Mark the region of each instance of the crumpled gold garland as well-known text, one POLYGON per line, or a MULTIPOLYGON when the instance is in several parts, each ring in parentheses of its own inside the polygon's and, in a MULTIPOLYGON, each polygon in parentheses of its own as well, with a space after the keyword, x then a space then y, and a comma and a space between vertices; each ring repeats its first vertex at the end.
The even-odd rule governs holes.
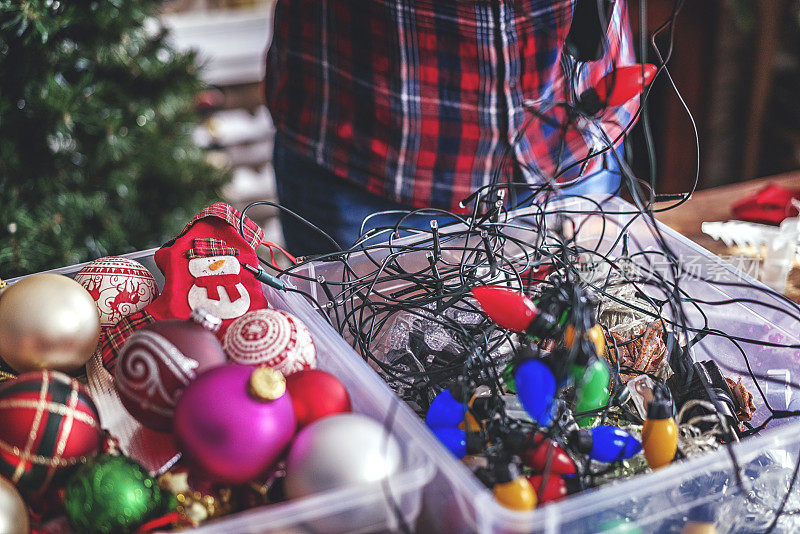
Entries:
POLYGON ((177 510, 181 517, 187 519, 195 528, 207 520, 222 516, 233 511, 232 492, 229 488, 223 488, 217 491, 217 495, 205 494, 191 489, 188 482, 188 472, 167 472, 158 479, 159 486, 174 493, 178 502, 177 510))

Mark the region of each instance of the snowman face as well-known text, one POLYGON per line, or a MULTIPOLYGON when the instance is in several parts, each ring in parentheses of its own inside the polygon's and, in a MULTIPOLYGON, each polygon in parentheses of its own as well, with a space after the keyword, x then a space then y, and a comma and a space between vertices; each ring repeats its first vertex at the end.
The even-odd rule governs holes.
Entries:
MULTIPOLYGON (((207 287, 200 287, 195 283, 188 292, 188 303, 192 310, 203 308, 207 309, 222 319, 230 319, 238 317, 248 311, 251 303, 250 296, 242 282, 235 285, 236 291, 231 291, 231 296, 222 282, 217 287, 213 283, 209 285, 213 288, 211 296, 207 287)), ((226 255, 195 258, 189 259, 188 270, 195 279, 203 277, 205 286, 214 281, 212 277, 226 275, 239 275, 241 266, 236 256, 226 255)))
POLYGON ((203 257, 190 259, 188 265, 190 274, 195 278, 199 277, 229 274, 239 274, 241 268, 240 264, 235 256, 213 256, 209 257, 203 257))

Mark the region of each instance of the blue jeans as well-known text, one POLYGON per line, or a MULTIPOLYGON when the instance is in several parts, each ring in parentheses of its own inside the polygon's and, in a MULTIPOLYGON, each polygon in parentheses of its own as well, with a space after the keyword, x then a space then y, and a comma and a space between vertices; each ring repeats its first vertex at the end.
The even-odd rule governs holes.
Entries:
MULTIPOLYGON (((309 158, 287 148, 279 133, 275 141, 273 161, 275 170, 278 197, 281 205, 294 211, 326 232, 344 249, 349 248, 359 238, 359 229, 363 220, 373 213, 391 210, 414 210, 413 206, 395 202, 373 194, 335 175, 309 158)), ((327 239, 292 216, 281 211, 280 218, 288 251, 295 255, 302 256, 331 252, 336 250, 327 239)), ((609 193, 615 191, 620 177, 612 172, 604 171, 589 177, 567 190, 571 194, 585 194, 589 192, 609 193)), ((403 221, 403 226, 428 228, 431 220, 436 219, 441 226, 453 222, 452 218, 442 215, 414 215, 403 221)), ((394 226, 405 214, 382 214, 370 219, 364 231, 381 226, 394 226)))
MULTIPOLYGON (((359 237, 359 230, 364 219, 373 213, 391 210, 413 210, 417 208, 375 195, 337 176, 307 157, 287 148, 278 135, 276 136, 273 160, 277 185, 278 198, 281 205, 290 209, 308 220, 327 233, 344 249, 351 247, 359 237)), ((290 253, 301 256, 331 252, 336 250, 326 238, 289 214, 281 211, 280 217, 287 249, 290 253)), ((429 215, 415 214, 405 219, 401 225, 418 228, 428 228, 431 220, 435 219, 442 225, 452 222, 452 218, 442 215, 429 215)), ((371 218, 365 226, 364 232, 377 227, 395 226, 405 214, 383 214, 371 218)), ((388 239, 384 234, 382 240, 388 239)))

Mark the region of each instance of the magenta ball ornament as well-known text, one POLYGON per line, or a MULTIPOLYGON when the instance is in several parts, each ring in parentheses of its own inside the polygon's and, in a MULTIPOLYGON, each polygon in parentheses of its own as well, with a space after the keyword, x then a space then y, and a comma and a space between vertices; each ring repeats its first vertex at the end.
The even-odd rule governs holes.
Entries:
POLYGON ((256 480, 263 476, 276 461, 292 439, 297 424, 291 399, 285 388, 285 380, 279 371, 266 367, 256 367, 228 364, 210 370, 200 375, 185 390, 176 407, 174 421, 174 433, 181 451, 202 477, 211 481, 230 484, 238 484, 256 480))

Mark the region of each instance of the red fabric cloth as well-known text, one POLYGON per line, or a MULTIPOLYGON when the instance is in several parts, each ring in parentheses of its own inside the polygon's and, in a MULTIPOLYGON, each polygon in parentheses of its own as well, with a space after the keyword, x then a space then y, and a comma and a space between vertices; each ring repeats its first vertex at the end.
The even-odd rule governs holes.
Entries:
POLYGON ((756 193, 740 199, 732 208, 733 215, 737 220, 778 225, 786 218, 797 215, 797 210, 791 204, 792 198, 800 198, 800 192, 792 191, 775 184, 770 184, 756 193))
POLYGON ((222 326, 216 335, 221 341, 231 321, 249 311, 267 307, 268 303, 263 293, 261 283, 238 264, 243 263, 256 266, 258 261, 255 251, 263 239, 263 233, 257 225, 245 217, 241 222, 241 227, 244 237, 240 233, 240 213, 226 203, 216 203, 203 210, 188 223, 179 236, 163 245, 155 254, 155 261, 165 278, 164 288, 154 301, 138 313, 125 318, 116 325, 105 332, 101 340, 102 357, 104 365, 109 371, 113 371, 120 350, 133 332, 145 325, 160 320, 173 318, 188 319, 191 315, 193 298, 195 306, 205 306, 213 313, 218 313, 223 308, 215 308, 215 301, 221 301, 222 297, 218 288, 223 287, 228 298, 220 303, 226 306, 227 314, 222 315, 222 326), (204 266, 195 263, 195 267, 190 267, 190 262, 208 262, 207 257, 218 257, 226 261, 221 274, 216 274, 208 268, 195 277, 189 268, 197 270, 204 266))

